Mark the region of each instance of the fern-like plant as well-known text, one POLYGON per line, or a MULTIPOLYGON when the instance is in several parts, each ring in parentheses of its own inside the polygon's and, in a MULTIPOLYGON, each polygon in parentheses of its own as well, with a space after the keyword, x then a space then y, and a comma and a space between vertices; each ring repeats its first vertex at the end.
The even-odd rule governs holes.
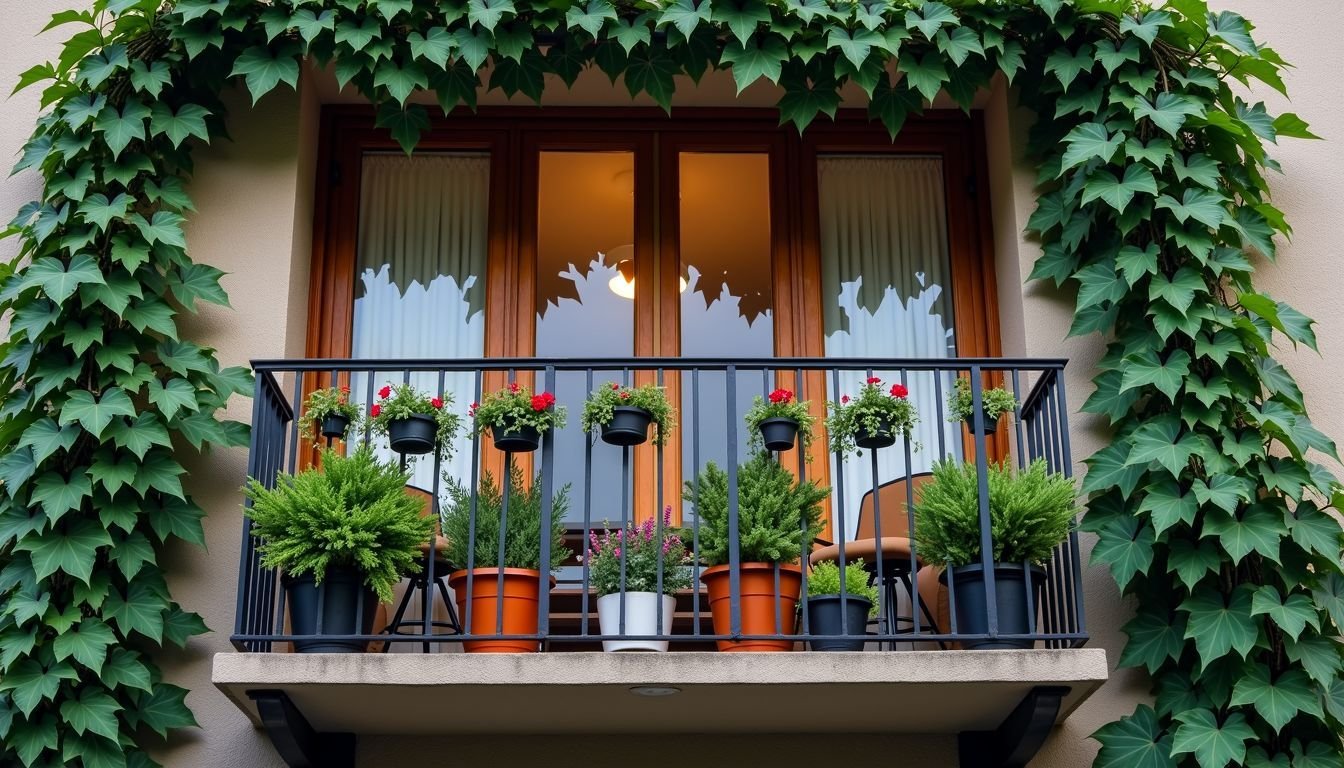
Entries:
MULTIPOLYGON (((1044 564, 1072 530, 1077 504, 1077 492, 1072 480, 1060 474, 1048 472, 1044 459, 1039 459, 1017 474, 1006 463, 987 467, 993 562, 1044 564)), ((972 464, 958 465, 948 460, 933 465, 933 479, 920 487, 915 508, 917 546, 922 557, 929 562, 961 566, 980 562, 982 558, 979 510, 979 493, 976 467, 972 464)))
MULTIPOLYGON (((812 481, 798 483, 795 477, 768 454, 760 453, 739 467, 737 475, 739 552, 741 562, 781 563, 796 560, 820 532, 822 505, 830 490, 812 481)), ((729 536, 728 476, 726 471, 711 461, 694 480, 686 482, 682 498, 694 503, 701 520, 700 533, 700 552, 702 560, 709 566, 727 564, 733 543, 729 536)))
POLYGON ((467 567, 469 550, 474 546, 473 568, 510 568, 541 570, 544 558, 546 571, 555 571, 572 553, 564 544, 565 526, 563 521, 568 507, 569 484, 554 491, 551 508, 551 547, 547 557, 542 558, 542 544, 543 504, 540 473, 527 485, 521 470, 516 464, 510 471, 509 505, 503 533, 505 545, 504 561, 500 564, 498 551, 501 529, 503 491, 489 471, 482 478, 475 506, 474 545, 472 523, 472 496, 470 488, 454 478, 444 475, 450 501, 442 511, 442 530, 449 543, 447 551, 448 560, 461 569, 467 567))
POLYGON ((407 474, 393 465, 377 461, 371 448, 364 446, 347 457, 326 449, 321 454, 321 469, 307 469, 295 475, 281 474, 272 489, 251 477, 243 492, 253 505, 244 512, 252 521, 251 534, 259 538, 263 566, 279 569, 292 577, 311 573, 319 585, 330 567, 354 567, 363 574, 365 584, 384 602, 391 602, 393 588, 407 573, 419 572, 422 545, 428 542, 434 524, 424 512, 424 502, 406 494, 407 474))
POLYGON ((842 567, 833 561, 823 561, 814 565, 808 577, 807 590, 809 597, 832 596, 839 595, 842 573, 847 596, 865 598, 871 603, 869 618, 875 617, 878 613, 879 590, 864 567, 865 563, 861 558, 842 567))

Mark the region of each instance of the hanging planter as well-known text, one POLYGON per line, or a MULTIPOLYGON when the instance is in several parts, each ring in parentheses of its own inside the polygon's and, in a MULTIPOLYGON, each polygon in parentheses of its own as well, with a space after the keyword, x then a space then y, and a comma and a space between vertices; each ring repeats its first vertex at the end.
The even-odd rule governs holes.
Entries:
POLYGON ((351 426, 358 419, 359 409, 349 399, 350 388, 344 385, 339 387, 330 387, 313 391, 304 399, 302 412, 303 436, 307 439, 315 441, 320 438, 343 439, 351 426))
POLYGON ((751 446, 756 449, 763 448, 770 451, 790 451, 800 440, 804 449, 811 444, 815 418, 810 413, 810 404, 805 401, 795 401, 793 391, 781 388, 773 391, 765 398, 757 396, 744 418, 751 434, 749 438, 751 446))
POLYGON ((378 391, 379 401, 372 405, 369 412, 369 419, 374 432, 387 436, 391 450, 406 455, 420 455, 436 452, 442 460, 452 456, 452 445, 460 425, 460 418, 446 408, 452 401, 451 395, 429 396, 420 393, 407 383, 396 386, 386 385, 378 391))
POLYGON ((675 427, 675 422, 663 388, 652 384, 633 388, 611 383, 592 393, 585 403, 581 424, 585 432, 597 431, 605 443, 626 447, 639 445, 649 440, 649 426, 658 427, 652 441, 656 447, 665 445, 669 430, 675 427))
POLYGON ((862 449, 875 450, 893 445, 899 436, 909 434, 918 419, 914 406, 909 400, 907 387, 898 383, 885 390, 879 377, 869 377, 855 398, 843 395, 839 402, 827 403, 832 412, 827 424, 831 439, 831 450, 842 455, 862 449))
MULTIPOLYGON (((999 420, 1006 414, 1013 413, 1018 404, 1014 396, 1001 387, 981 390, 981 417, 983 434, 988 435, 996 433, 999 420)), ((947 403, 948 415, 947 419, 951 422, 964 422, 971 435, 977 434, 973 395, 968 380, 964 378, 957 378, 955 388, 949 395, 947 403)))
POLYGON ((343 439, 345 436, 351 424, 351 420, 345 416, 340 414, 331 414, 322 419, 320 431, 323 437, 334 439, 343 439))
POLYGON ((546 392, 532 394, 529 388, 514 382, 500 390, 486 394, 481 403, 472 403, 468 415, 475 419, 477 435, 489 430, 496 449, 511 453, 523 453, 535 451, 540 446, 541 436, 546 430, 564 428, 566 421, 566 408, 557 405, 553 394, 546 392))
POLYGON ((436 423, 432 416, 425 414, 414 414, 406 417, 388 420, 387 427, 390 447, 396 452, 409 455, 427 454, 434 450, 435 444, 436 423))

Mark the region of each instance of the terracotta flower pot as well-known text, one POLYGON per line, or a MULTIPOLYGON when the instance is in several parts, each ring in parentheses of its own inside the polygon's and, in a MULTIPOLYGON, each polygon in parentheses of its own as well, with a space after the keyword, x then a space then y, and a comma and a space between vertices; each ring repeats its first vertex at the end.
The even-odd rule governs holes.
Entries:
MULTIPOLYGON (((470 601, 471 617, 467 632, 473 635, 529 635, 538 633, 538 609, 540 572, 527 569, 504 568, 503 595, 498 591, 498 568, 479 568, 472 571, 471 592, 468 596, 467 570, 457 570, 449 576, 448 585, 454 592, 459 619, 467 622, 467 606, 470 601), (502 624, 497 625, 498 605, 503 602, 502 624)), ((539 640, 515 640, 487 639, 463 642, 464 650, 470 653, 530 653, 539 650, 539 640)), ((555 586, 555 577, 549 577, 550 588, 555 586)))
MULTIPOLYGON (((802 570, 797 565, 779 564, 778 595, 775 584, 775 565, 768 563, 740 563, 740 596, 741 635, 794 635, 802 570)), ((731 635, 732 605, 729 565, 712 566, 701 573, 701 580, 707 587, 715 635, 731 635)), ((718 650, 724 652, 756 652, 791 651, 795 642, 790 639, 757 640, 717 641, 718 650)))

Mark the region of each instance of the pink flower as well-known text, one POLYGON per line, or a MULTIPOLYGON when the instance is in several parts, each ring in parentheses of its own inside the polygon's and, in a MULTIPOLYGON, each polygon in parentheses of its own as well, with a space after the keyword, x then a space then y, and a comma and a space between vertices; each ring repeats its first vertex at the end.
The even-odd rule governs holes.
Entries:
POLYGON ((378 394, 381 399, 386 399, 390 396, 391 392, 391 387, 386 385, 379 390, 378 394))
POLYGON ((891 396, 898 398, 906 398, 908 394, 908 389, 904 386, 898 383, 893 385, 890 390, 891 396))

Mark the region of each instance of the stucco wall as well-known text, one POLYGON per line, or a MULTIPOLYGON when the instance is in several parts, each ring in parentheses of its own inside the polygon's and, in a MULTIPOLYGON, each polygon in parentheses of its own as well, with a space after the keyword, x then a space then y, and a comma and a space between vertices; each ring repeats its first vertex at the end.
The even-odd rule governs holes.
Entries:
MULTIPOLYGON (((310 87, 300 94, 273 93, 253 111, 243 97, 232 99, 231 141, 201 150, 192 191, 201 212, 191 218, 189 239, 194 257, 230 272, 223 282, 235 309, 210 309, 183 325, 189 335, 217 348, 225 364, 241 364, 252 358, 301 355, 305 316, 317 102, 332 93, 310 87)), ((1338 301, 1337 229, 1344 216, 1344 102, 1335 78, 1344 68, 1344 55, 1333 37, 1344 25, 1344 4, 1329 0, 1270 3, 1260 0, 1218 0, 1215 5, 1239 11, 1260 23, 1259 36, 1298 66, 1285 77, 1294 96, 1292 106, 1327 142, 1286 141, 1275 153, 1286 174, 1275 181, 1275 200, 1295 226, 1294 240, 1282 246, 1278 265, 1263 265, 1259 284, 1318 320, 1321 353, 1283 351, 1287 365, 1297 376, 1321 429, 1344 438, 1344 410, 1332 406, 1337 381, 1344 372, 1344 302, 1338 301)), ((240 524, 236 489, 245 474, 242 450, 191 460, 190 487, 206 508, 207 553, 185 548, 168 553, 175 593, 185 605, 202 613, 216 633, 194 641, 188 651, 165 660, 171 679, 193 689, 189 700, 204 728, 178 737, 160 753, 162 762, 173 768, 267 768, 280 764, 268 745, 209 683, 209 654, 225 648, 232 619, 240 524)), ((1069 319, 1068 299, 1040 286, 1022 286, 1037 250, 1019 234, 1032 206, 1031 173, 1020 161, 1021 140, 1029 117, 1009 109, 1010 92, 998 85, 985 99, 1005 354, 1070 357, 1069 396, 1075 410, 1088 393, 1089 369, 1101 350, 1097 340, 1061 340, 1069 319)), ((1088 763, 1096 747, 1085 736, 1102 723, 1130 710, 1146 684, 1133 674, 1118 674, 1053 736, 1035 766, 1070 768, 1088 763)), ((363 741, 361 765, 382 766, 410 757, 457 755, 463 764, 497 763, 504 749, 559 764, 579 764, 580 746, 553 740, 475 743, 473 756, 454 751, 441 741, 376 738, 363 741)), ((52 12, 69 5, 69 0, 31 0, 6 10, 6 45, 0 56, 0 86, 6 92, 23 69, 55 54, 60 32, 35 37, 52 12)), ((1089 571, 1085 584, 1089 626, 1114 662, 1122 639, 1119 630, 1127 610, 1104 571, 1089 571)), ((0 109, 0 160, 15 157, 38 111, 37 91, 12 96, 0 109)), ((763 761, 762 746, 781 745, 781 756, 806 761, 842 757, 829 742, 752 739, 722 742, 725 751, 741 750, 748 762, 763 761)), ((0 181, 0 214, 4 219, 37 192, 33 174, 0 181)), ((947 740, 930 740, 916 760, 911 745, 885 744, 918 765, 951 764, 947 740)), ((1075 416, 1072 448, 1079 459, 1100 446, 1106 437, 1097 424, 1075 416)), ((627 103, 623 89, 603 91, 604 80, 587 84, 578 101, 627 103)), ((731 99, 732 89, 717 81, 688 100, 707 104, 731 99)), ((673 749, 657 753, 668 765, 685 763, 686 750, 673 749)), ((1263 87, 1256 93, 1276 112, 1287 106, 1263 87)), ((0 256, 14 252, 14 241, 0 243, 0 256)), ((233 415, 247 418, 241 402, 233 415)))

